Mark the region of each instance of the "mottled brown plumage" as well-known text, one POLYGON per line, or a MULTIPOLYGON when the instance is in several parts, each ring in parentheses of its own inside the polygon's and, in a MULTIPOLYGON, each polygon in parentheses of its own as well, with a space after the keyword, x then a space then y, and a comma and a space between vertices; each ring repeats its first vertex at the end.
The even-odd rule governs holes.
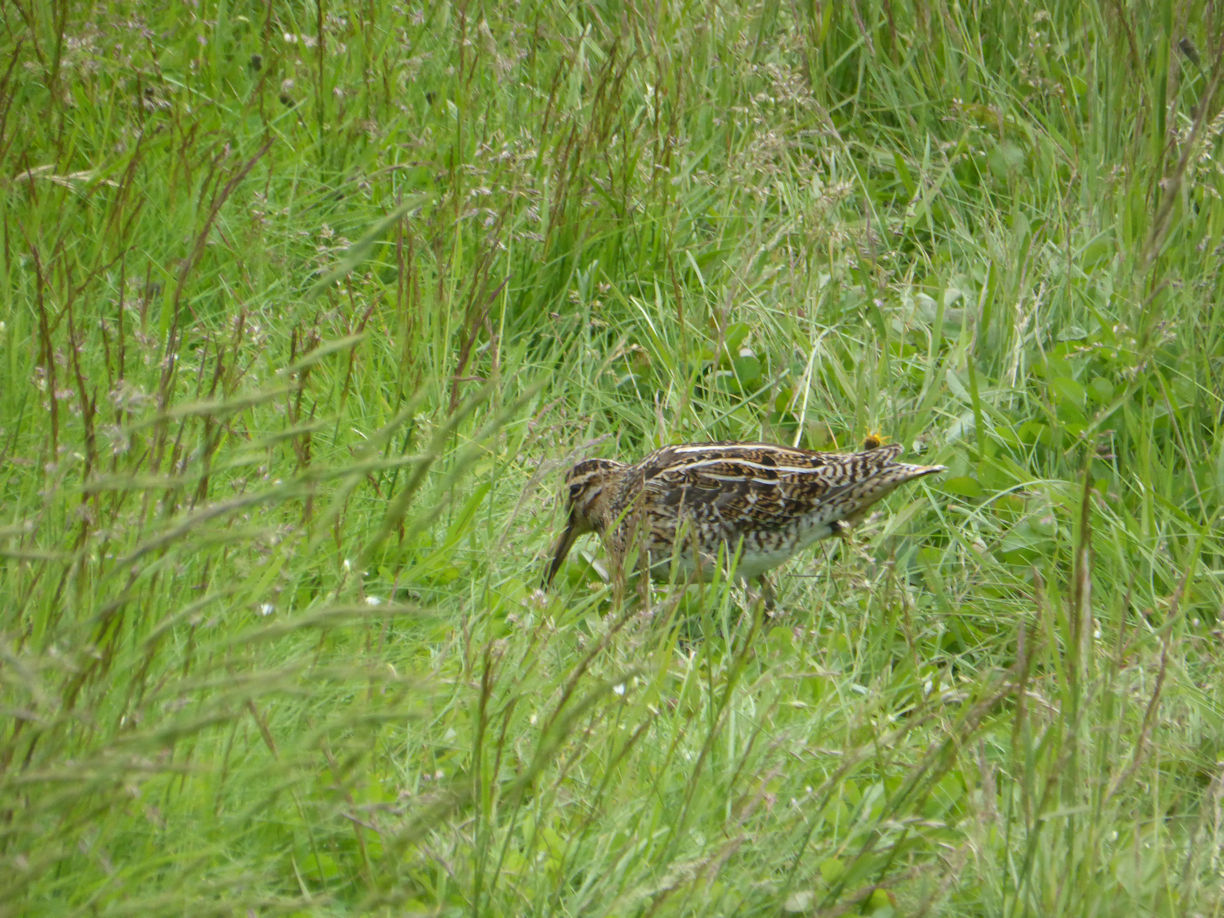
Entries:
POLYGON ((681 576, 709 580, 721 551, 727 559, 739 554, 736 574, 745 580, 759 577, 816 540, 848 530, 872 505, 904 482, 944 470, 944 466, 921 466, 897 462, 901 445, 882 446, 851 454, 822 453, 762 443, 717 442, 663 447, 632 466, 609 459, 588 459, 576 464, 567 476, 569 517, 544 581, 550 584, 578 535, 592 531, 599 533, 618 572, 632 549, 637 548, 637 565, 665 577, 673 560, 681 576))

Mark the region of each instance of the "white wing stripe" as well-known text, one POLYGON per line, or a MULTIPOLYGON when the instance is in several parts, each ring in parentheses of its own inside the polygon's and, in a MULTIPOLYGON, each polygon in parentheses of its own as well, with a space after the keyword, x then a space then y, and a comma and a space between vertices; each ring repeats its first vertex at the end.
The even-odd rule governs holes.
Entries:
POLYGON ((707 472, 702 474, 702 479, 711 479, 720 481, 735 482, 741 482, 748 481, 763 485, 777 485, 781 483, 777 480, 765 480, 752 475, 721 475, 707 472))
MULTIPOLYGON (((668 467, 665 471, 669 473, 681 472, 721 464, 732 464, 769 473, 812 474, 826 476, 838 467, 832 464, 809 467, 801 467, 782 465, 767 465, 750 461, 745 459, 728 459, 724 457, 718 457, 685 464, 680 464, 668 467)), ((750 477, 755 480, 759 477, 751 474, 741 477, 750 477)))

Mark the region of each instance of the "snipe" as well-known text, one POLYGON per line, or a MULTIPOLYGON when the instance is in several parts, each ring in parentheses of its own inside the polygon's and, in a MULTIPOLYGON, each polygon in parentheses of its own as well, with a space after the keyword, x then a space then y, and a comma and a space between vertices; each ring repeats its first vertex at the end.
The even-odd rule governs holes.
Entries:
POLYGON ((943 466, 912 465, 895 461, 902 451, 899 443, 880 447, 876 438, 868 438, 866 451, 849 454, 823 453, 763 443, 722 442, 667 446, 631 465, 607 459, 586 459, 567 473, 569 517, 544 580, 550 584, 577 537, 593 530, 602 538, 617 574, 622 576, 625 557, 635 548, 637 567, 665 577, 673 561, 681 577, 711 578, 721 553, 728 560, 738 553, 737 576, 746 580, 758 578, 816 540, 844 532, 874 504, 903 483, 944 470, 943 466))

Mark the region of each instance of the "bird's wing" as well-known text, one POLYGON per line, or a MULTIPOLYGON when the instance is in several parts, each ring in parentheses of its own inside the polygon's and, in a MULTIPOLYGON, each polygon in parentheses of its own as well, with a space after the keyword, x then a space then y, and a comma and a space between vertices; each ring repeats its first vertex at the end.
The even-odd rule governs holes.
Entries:
POLYGON ((773 528, 787 525, 795 517, 808 514, 840 494, 869 479, 894 460, 901 448, 896 444, 856 454, 818 453, 763 444, 707 444, 699 446, 666 448, 651 455, 642 465, 642 486, 648 500, 662 510, 741 528, 773 528))

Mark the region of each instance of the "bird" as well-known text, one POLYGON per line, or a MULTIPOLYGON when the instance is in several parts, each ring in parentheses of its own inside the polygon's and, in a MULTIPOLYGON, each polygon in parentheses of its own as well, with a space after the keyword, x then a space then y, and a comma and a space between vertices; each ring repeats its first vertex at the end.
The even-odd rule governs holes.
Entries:
POLYGON ((915 465, 897 461, 902 451, 901 444, 884 445, 876 434, 865 439, 863 451, 849 453, 818 452, 760 442, 712 442, 663 446, 632 465, 607 458, 588 458, 571 467, 565 479, 568 518, 543 580, 549 588, 577 537, 593 531, 602 539, 619 583, 623 583, 625 561, 631 558, 654 579, 666 579, 672 571, 684 578, 710 580, 719 566, 737 559, 733 572, 741 581, 759 580, 771 605, 773 594, 763 576, 814 542, 834 534, 845 535, 872 505, 904 483, 946 470, 942 465, 915 465))

